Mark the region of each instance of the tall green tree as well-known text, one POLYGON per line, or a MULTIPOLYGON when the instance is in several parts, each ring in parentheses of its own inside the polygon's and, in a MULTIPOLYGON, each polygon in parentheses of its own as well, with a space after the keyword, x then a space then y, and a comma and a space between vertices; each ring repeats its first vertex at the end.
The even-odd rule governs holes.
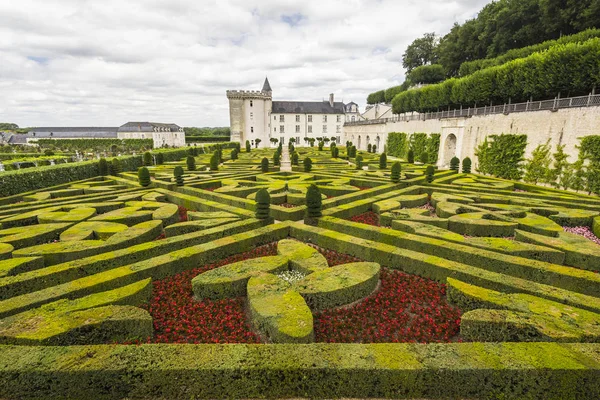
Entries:
POLYGON ((546 183, 550 175, 550 165, 552 161, 550 154, 551 150, 550 142, 549 140, 544 144, 540 144, 533 150, 531 158, 527 159, 524 165, 525 174, 523 178, 525 182, 536 184, 539 182, 546 183))
POLYGON ((437 48, 439 40, 436 36, 434 32, 424 34, 421 38, 415 39, 406 49, 402 57, 402 65, 409 73, 414 69, 421 66, 431 64, 436 62, 438 57, 437 54, 437 48))

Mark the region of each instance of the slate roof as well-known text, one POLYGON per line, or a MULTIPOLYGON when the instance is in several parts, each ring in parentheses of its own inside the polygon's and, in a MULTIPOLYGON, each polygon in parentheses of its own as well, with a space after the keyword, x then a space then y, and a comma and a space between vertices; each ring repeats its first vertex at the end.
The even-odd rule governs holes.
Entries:
POLYGON ((166 128, 173 132, 178 132, 180 128, 178 125, 171 123, 165 123, 143 122, 129 122, 118 128, 118 132, 153 132, 155 127, 162 128, 166 128))
POLYGON ((17 135, 29 138, 116 138, 118 129, 117 127, 38 127, 31 129, 26 135, 17 135))
POLYGON ((284 113, 307 114, 344 114, 344 102, 334 102, 333 108, 328 101, 314 102, 290 101, 272 101, 272 113, 284 113))
POLYGON ((263 85, 262 92, 272 92, 272 90, 269 82, 267 76, 263 85))

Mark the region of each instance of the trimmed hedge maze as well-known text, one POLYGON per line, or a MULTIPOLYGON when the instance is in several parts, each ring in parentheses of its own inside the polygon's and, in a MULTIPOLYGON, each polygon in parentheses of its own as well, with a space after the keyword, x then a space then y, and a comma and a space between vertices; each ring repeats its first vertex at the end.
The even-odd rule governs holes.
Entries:
POLYGON ((0 199, 0 398, 30 399, 197 398, 407 398, 600 399, 600 200, 594 197, 454 171, 436 171, 429 184, 425 165, 403 164, 392 173, 393 159, 382 165, 378 155, 337 149, 296 148, 291 173, 273 165, 273 149, 215 148, 214 154, 187 154, 163 164, 146 166, 152 179, 141 186, 135 171, 72 181, 0 199), (306 193, 313 183, 321 194, 321 216, 307 218, 306 193), (270 197, 257 216, 256 193, 264 188, 270 197))

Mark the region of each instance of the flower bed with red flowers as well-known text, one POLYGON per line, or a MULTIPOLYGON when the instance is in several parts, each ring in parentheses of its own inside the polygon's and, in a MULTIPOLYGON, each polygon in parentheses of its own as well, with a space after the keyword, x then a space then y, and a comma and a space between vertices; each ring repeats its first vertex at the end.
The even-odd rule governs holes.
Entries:
POLYGON ((350 218, 351 221, 356 222, 362 223, 375 226, 379 226, 379 219, 378 214, 372 211, 368 211, 368 212, 363 213, 350 218))
MULTIPOLYGON (((380 287, 376 292, 364 300, 342 308, 326 310, 314 316, 315 340, 319 342, 344 342, 361 343, 384 342, 445 342, 455 340, 460 324, 460 310, 447 304, 445 298, 445 285, 430 280, 382 268, 380 287)), ((191 279, 201 273, 231 263, 252 258, 276 255, 276 242, 201 267, 183 272, 167 278, 153 282, 153 294, 150 303, 142 307, 153 316, 155 336, 142 341, 150 343, 260 343, 260 339, 253 331, 247 319, 244 297, 216 301, 208 300, 197 301, 193 297, 191 279)), ((325 256, 330 266, 360 261, 354 257, 313 246, 325 256)))
POLYGON ((285 208, 294 208, 299 206, 294 204, 288 203, 283 203, 279 204, 279 205, 285 208))

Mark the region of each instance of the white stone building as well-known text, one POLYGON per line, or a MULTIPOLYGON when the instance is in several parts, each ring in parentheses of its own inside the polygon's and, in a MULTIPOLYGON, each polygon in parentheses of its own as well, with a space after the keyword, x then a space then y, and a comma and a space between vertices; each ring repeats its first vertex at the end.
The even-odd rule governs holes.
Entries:
POLYGON ((271 138, 276 138, 286 146, 293 137, 297 146, 308 146, 307 138, 332 138, 338 143, 345 142, 344 129, 344 123, 354 118, 358 120, 360 116, 358 105, 354 103, 335 102, 333 93, 329 95, 328 101, 313 102, 301 101, 272 101, 272 88, 266 78, 261 91, 250 91, 230 90, 226 92, 229 100, 230 110, 231 141, 239 141, 243 146, 248 139, 254 147, 256 139, 260 139, 259 147, 272 147, 271 138))

